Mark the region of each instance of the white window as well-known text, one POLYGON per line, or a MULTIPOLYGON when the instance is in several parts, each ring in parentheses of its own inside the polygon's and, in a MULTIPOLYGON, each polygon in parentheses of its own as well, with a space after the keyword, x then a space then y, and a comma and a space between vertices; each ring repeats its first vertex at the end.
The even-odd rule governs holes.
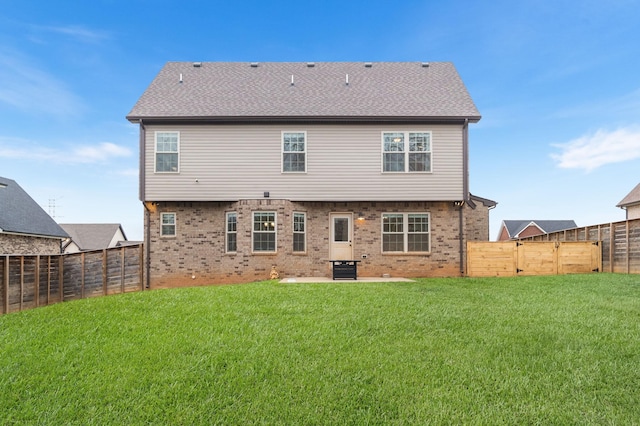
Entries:
POLYGON ((430 218, 428 213, 384 213, 382 216, 382 251, 402 253, 409 252, 430 252, 430 218))
POLYGON ((179 132, 155 132, 155 172, 160 173, 177 173, 179 170, 179 141, 180 137, 179 132))
POLYGON ((431 172, 431 132, 385 132, 382 136, 382 168, 383 172, 431 172))
POLYGON ((306 132, 282 132, 282 172, 306 172, 306 132))
POLYGON ((252 242, 253 252, 276 252, 276 212, 267 212, 259 211, 253 213, 252 242))
POLYGON ((161 213, 161 236, 167 237, 172 236, 176 236, 176 213, 161 213))
POLYGON ((237 251, 237 212, 227 212, 226 215, 226 251, 231 253, 237 251))
POLYGON ((306 252, 306 213, 293 212, 293 252, 306 252))

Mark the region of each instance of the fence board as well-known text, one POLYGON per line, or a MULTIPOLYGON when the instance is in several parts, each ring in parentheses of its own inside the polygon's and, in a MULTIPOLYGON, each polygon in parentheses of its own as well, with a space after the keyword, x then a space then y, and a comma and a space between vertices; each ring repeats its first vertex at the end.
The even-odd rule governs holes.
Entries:
POLYGON ((89 297, 96 297, 104 295, 143 290, 142 245, 136 245, 97 251, 58 255, 0 255, 0 313, 8 313, 55 303, 89 297))
POLYGON ((517 254, 515 242, 467 242, 467 275, 476 277, 491 276, 513 276, 516 274, 517 254))

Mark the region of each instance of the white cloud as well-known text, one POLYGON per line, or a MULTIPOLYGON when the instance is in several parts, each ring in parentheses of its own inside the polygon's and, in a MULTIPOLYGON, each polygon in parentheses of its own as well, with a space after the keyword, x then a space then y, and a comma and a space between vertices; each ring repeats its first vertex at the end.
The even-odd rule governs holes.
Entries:
POLYGON ((58 116, 71 116, 76 115, 84 109, 83 102, 60 81, 48 73, 38 69, 33 62, 14 52, 0 52, 0 103, 5 103, 15 108, 36 113, 45 113, 58 116))
POLYGON ((13 139, 7 139, 0 138, 0 158, 5 158, 17 160, 31 160, 52 162, 56 164, 85 164, 104 163, 114 158, 127 157, 133 155, 130 149, 109 142, 105 142, 92 145, 74 146, 67 150, 63 149, 54 149, 31 143, 28 141, 13 139))
POLYGON ((552 145, 561 149, 561 154, 550 154, 560 168, 575 168, 590 171, 607 164, 627 161, 640 158, 640 127, 632 127, 609 131, 601 129, 592 134, 588 134, 563 144, 552 145))
POLYGON ((72 25, 66 26, 32 26, 36 30, 47 32, 51 32, 68 36, 80 41, 88 43, 95 43, 110 38, 110 36, 107 32, 89 29, 82 26, 72 25))

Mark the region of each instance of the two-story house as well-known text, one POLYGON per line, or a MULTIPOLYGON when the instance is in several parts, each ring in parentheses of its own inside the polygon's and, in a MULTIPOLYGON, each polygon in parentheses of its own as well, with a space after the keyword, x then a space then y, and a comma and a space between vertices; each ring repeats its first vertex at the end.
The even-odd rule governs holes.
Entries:
POLYGON ((281 277, 331 276, 330 260, 342 259, 359 260, 359 276, 458 276, 464 273, 466 241, 489 239, 489 210, 495 202, 469 194, 468 127, 481 117, 452 63, 357 63, 271 63, 167 62, 126 118, 140 127, 140 197, 145 207, 145 236, 148 279, 151 287, 240 282, 268 279, 274 265, 281 277))

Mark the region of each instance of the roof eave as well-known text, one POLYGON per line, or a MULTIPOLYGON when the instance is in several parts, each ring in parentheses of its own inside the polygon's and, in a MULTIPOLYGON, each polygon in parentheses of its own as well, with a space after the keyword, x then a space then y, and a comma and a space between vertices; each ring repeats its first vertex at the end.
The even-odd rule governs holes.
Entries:
POLYGON ((481 120, 481 115, 463 116, 440 116, 436 117, 432 116, 149 116, 129 115, 125 118, 132 123, 138 123, 143 122, 161 124, 167 123, 174 124, 187 124, 210 123, 225 124, 229 123, 236 124, 265 123, 271 123, 275 124, 284 123, 354 123, 358 124, 377 123, 403 124, 408 123, 449 124, 464 123, 466 119, 471 123, 476 123, 481 120))

